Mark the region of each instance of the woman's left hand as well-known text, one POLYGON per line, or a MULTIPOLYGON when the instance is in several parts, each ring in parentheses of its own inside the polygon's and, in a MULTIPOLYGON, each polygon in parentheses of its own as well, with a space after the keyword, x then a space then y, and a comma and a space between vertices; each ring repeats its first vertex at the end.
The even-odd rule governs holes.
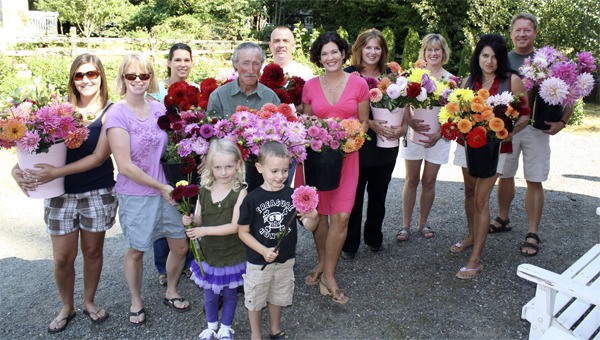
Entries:
POLYGON ((428 138, 426 140, 422 139, 418 141, 425 143, 424 146, 426 148, 430 148, 436 145, 439 140, 441 139, 442 135, 440 131, 436 132, 438 133, 431 133, 433 134, 425 133, 420 133, 424 136, 428 138))

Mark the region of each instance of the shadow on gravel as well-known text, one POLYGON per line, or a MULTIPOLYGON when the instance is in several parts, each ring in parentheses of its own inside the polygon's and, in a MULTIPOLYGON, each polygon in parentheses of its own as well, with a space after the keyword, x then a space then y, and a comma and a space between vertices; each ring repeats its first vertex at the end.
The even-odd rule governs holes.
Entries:
MULTIPOLYGON (((300 231, 296 267, 296 287, 293 306, 283 309, 282 326, 293 339, 372 339, 425 338, 448 339, 464 338, 513 339, 527 338, 529 323, 520 319, 521 308, 534 294, 536 287, 516 276, 516 267, 523 262, 532 263, 556 272, 561 272, 599 241, 599 216, 594 215, 599 198, 558 191, 546 191, 546 201, 540 234, 543 242, 538 256, 531 258, 521 257, 518 246, 524 239, 527 223, 524 207, 524 188, 518 187, 511 214, 513 231, 489 236, 483 257, 484 271, 470 282, 453 278, 456 271, 467 262, 469 253, 451 254, 448 247, 466 235, 462 182, 439 182, 429 222, 436 231, 434 239, 426 240, 416 233, 417 206, 414 213, 412 234, 409 242, 395 242, 394 236, 401 223, 401 191, 403 180, 393 178, 387 200, 387 213, 384 223, 384 252, 372 253, 363 245, 353 262, 341 260, 338 266, 338 282, 350 298, 350 304, 341 306, 320 295, 317 286, 309 287, 304 284, 304 276, 317 261, 311 234, 300 231)), ((123 274, 122 263, 125 251, 122 234, 106 239, 104 268, 96 301, 112 315, 105 324, 93 325, 82 312, 82 263, 80 255, 76 263, 75 301, 78 315, 61 336, 80 339, 194 339, 206 326, 202 309, 203 299, 201 291, 189 280, 183 278, 179 286, 181 294, 192 302, 193 310, 178 315, 161 304, 165 288, 158 286, 151 254, 145 257, 143 295, 149 323, 138 328, 128 325, 129 294, 123 274)), ((51 338, 46 331, 47 326, 58 311, 59 301, 54 284, 51 260, 27 261, 12 257, 0 260, 0 298, 3 307, 0 313, 0 338, 51 338)), ((246 339, 251 335, 241 294, 233 327, 237 338, 246 339)), ((495 191, 492 195, 492 218, 496 212, 495 191)), ((265 313, 263 319, 263 339, 268 331, 265 313)), ((596 177, 571 175, 575 178, 597 180, 596 177)))

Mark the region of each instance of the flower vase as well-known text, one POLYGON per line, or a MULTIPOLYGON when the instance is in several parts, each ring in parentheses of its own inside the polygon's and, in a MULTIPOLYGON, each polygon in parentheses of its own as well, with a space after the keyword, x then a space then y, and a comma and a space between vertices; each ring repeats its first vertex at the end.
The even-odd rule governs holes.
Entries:
MULTIPOLYGON (((404 107, 399 107, 395 108, 391 111, 385 108, 381 108, 371 107, 371 111, 374 119, 378 120, 382 120, 387 122, 384 126, 398 126, 401 124, 404 113, 404 107)), ((399 146, 399 140, 389 140, 385 138, 378 135, 376 143, 377 147, 384 148, 393 148, 399 146)))
MULTIPOLYGON (((438 119, 438 115, 441 107, 435 106, 431 108, 420 108, 415 110, 412 114, 412 119, 422 120, 424 124, 429 125, 429 130, 425 132, 428 134, 434 134, 439 132, 441 127, 438 119)), ((425 143, 420 140, 428 140, 428 137, 412 130, 410 132, 410 140, 415 143, 421 145, 425 145, 425 143)))
MULTIPOLYGON (((171 163, 160 161, 168 184, 175 188, 177 182, 184 180, 188 181, 188 176, 182 172, 181 167, 181 162, 171 163)), ((192 180, 190 184, 197 183, 198 179, 198 175, 195 169, 192 173, 192 180)))
MULTIPOLYGON (((55 167, 63 167, 66 163, 67 149, 64 143, 58 143, 50 146, 47 153, 24 153, 17 151, 17 155, 19 167, 21 170, 30 169, 36 169, 33 165, 40 163, 50 164, 55 167)), ((34 191, 28 191, 29 197, 34 198, 51 198, 59 196, 65 192, 64 185, 64 176, 53 180, 47 183, 39 185, 34 191)))
POLYGON ((307 148, 307 157, 303 164, 305 183, 307 185, 316 187, 317 190, 324 191, 337 189, 339 186, 343 161, 343 154, 339 151, 329 149, 318 152, 314 151, 310 148, 307 148))
POLYGON ((534 102, 532 117, 533 119, 533 127, 542 130, 546 130, 551 127, 545 123, 545 121, 552 122, 558 122, 562 118, 562 114, 563 108, 561 105, 551 105, 547 103, 543 100, 539 94, 539 91, 536 91, 534 102))
POLYGON ((245 176, 245 180, 248 185, 247 190, 249 192, 260 186, 264 181, 262 175, 257 171, 255 163, 246 160, 245 164, 246 172, 245 176))
POLYGON ((493 140, 487 140, 485 145, 479 148, 475 148, 469 147, 467 142, 465 140, 465 148, 467 168, 470 175, 477 178, 489 178, 493 176, 497 173, 497 168, 500 151, 500 147, 501 141, 495 139, 493 140))

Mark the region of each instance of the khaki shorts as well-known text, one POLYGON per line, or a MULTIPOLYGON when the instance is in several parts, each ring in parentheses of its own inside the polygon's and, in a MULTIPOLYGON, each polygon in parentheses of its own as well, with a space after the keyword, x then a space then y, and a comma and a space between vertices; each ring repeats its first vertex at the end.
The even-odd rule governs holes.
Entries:
POLYGON ((284 263, 271 263, 261 272, 262 265, 258 265, 247 263, 246 272, 244 275, 244 283, 245 305, 249 311, 259 311, 266 307, 267 303, 278 306, 288 306, 292 304, 295 282, 293 268, 295 263, 295 259, 290 259, 284 263))
MULTIPOLYGON (((454 156, 454 159, 453 164, 459 166, 463 168, 467 168, 466 156, 464 147, 461 145, 457 144, 454 156)), ((497 168, 497 172, 498 174, 502 174, 504 167, 505 162, 508 154, 504 153, 501 153, 498 160, 497 168)))
POLYGON ((514 136, 512 141, 513 153, 508 155, 501 178, 507 178, 514 177, 517 171, 521 152, 523 153, 523 166, 524 176, 527 181, 534 182, 545 182, 548 178, 550 167, 550 157, 551 153, 550 144, 550 135, 544 133, 540 130, 529 125, 514 136))

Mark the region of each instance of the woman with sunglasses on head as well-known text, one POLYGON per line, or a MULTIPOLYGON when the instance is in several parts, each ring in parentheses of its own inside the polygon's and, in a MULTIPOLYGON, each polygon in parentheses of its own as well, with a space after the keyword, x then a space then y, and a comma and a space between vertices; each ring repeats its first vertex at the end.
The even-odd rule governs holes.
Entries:
POLYGON ((164 114, 165 108, 163 104, 146 98, 146 92, 157 92, 157 82, 152 64, 142 55, 134 53, 125 57, 119 68, 115 84, 115 91, 124 98, 114 105, 105 124, 110 147, 119 170, 115 187, 119 202, 119 219, 128 248, 125 258, 125 275, 131 295, 129 322, 137 326, 145 323, 146 315, 141 296, 142 273, 144 253, 152 248, 152 244, 156 239, 166 237, 171 251, 168 256, 166 264, 167 274, 167 288, 163 303, 177 312, 184 312, 191 309, 189 302, 180 296, 177 290, 178 274, 182 272, 188 248, 185 229, 181 221, 181 217, 170 194, 173 189, 167 182, 159 160, 168 141, 167 133, 160 129, 157 123, 158 117, 164 114))
POLYGON ((107 139, 101 128, 107 116, 106 111, 113 104, 108 101, 108 91, 105 73, 101 61, 94 55, 85 53, 79 56, 72 62, 68 86, 68 99, 82 115, 89 130, 89 137, 78 149, 67 149, 67 165, 57 168, 47 164, 35 164, 36 170, 20 171, 18 165, 13 168, 12 175, 24 192, 35 190, 38 184, 42 184, 59 177, 65 177, 65 194, 44 201, 45 212, 44 217, 48 232, 51 237, 53 249, 55 280, 62 304, 60 312, 47 328, 50 334, 64 331, 75 314, 74 295, 75 269, 74 264, 78 251, 78 241, 83 255, 84 298, 83 313, 88 316, 93 323, 101 323, 109 317, 109 312, 93 303, 100 277, 103 261, 103 249, 105 232, 113 226, 117 209, 117 199, 113 190, 114 182, 114 171, 107 139))
MULTIPOLYGON (((168 92, 169 86, 176 82, 182 81, 186 81, 193 65, 191 48, 187 45, 183 43, 176 43, 170 47, 167 64, 167 79, 158 83, 158 93, 148 93, 147 96, 164 104, 164 99, 168 92)), ((167 240, 163 237, 155 241, 153 245, 154 260, 155 266, 159 274, 158 283, 162 286, 166 286, 167 282, 166 265, 167 258, 170 250, 167 240)), ((193 259, 192 253, 188 252, 184 268, 184 272, 188 278, 191 276, 190 265, 193 259)), ((191 85, 197 86, 195 83, 191 85)))

